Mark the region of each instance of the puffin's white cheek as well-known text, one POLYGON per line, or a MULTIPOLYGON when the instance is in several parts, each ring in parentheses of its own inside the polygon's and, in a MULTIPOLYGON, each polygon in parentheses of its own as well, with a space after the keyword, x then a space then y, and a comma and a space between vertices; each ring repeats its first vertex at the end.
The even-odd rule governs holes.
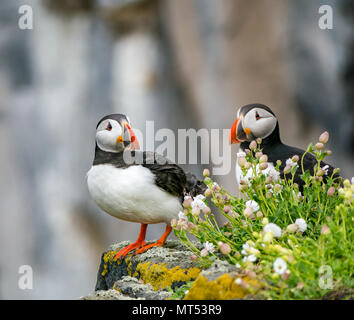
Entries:
POLYGON ((256 137, 265 138, 271 134, 275 128, 276 126, 276 119, 274 118, 265 118, 257 121, 257 125, 254 125, 254 129, 252 131, 254 136, 256 137))
POLYGON ((110 152, 116 152, 117 150, 117 142, 115 137, 116 136, 111 133, 113 132, 105 131, 101 131, 96 134, 96 140, 99 147, 102 150, 110 152))

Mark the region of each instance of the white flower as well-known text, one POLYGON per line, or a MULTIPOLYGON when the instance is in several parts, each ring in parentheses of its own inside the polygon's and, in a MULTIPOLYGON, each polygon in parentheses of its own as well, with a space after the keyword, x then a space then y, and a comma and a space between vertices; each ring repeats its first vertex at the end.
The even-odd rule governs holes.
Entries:
POLYGON ((325 166, 321 168, 324 172, 325 175, 329 175, 328 174, 329 165, 325 165, 325 166))
POLYGON ((255 262, 257 259, 258 258, 254 255, 251 255, 247 256, 243 258, 243 262, 255 262))
POLYGON ((193 198, 189 195, 185 195, 184 198, 184 200, 188 200, 193 198))
POLYGON ((272 179, 272 181, 276 181, 279 180, 280 174, 280 172, 279 172, 272 167, 270 167, 267 173, 267 175, 271 177, 272 179))
POLYGON ((204 243, 203 242, 204 249, 210 253, 213 253, 215 250, 215 248, 213 244, 207 241, 204 243))
POLYGON ((246 153, 242 151, 241 151, 237 153, 237 158, 244 157, 246 157, 246 153))
POLYGON ((251 207, 253 210, 253 212, 257 212, 259 209, 260 208, 257 202, 253 200, 250 200, 245 203, 246 208, 249 207, 251 207))
POLYGON ((281 276, 287 269, 287 265, 285 261, 281 258, 277 258, 274 262, 273 267, 276 273, 280 274, 281 276))
POLYGON ((294 161, 290 158, 286 160, 286 166, 288 166, 293 167, 297 165, 297 163, 296 162, 292 162, 294 161))
POLYGON ((272 232, 274 237, 280 237, 282 233, 281 228, 275 224, 273 223, 269 223, 263 227, 265 228, 263 229, 264 233, 271 232, 272 232))
POLYGON ((307 229, 307 225, 305 220, 301 218, 297 219, 296 218, 295 224, 298 225, 300 231, 303 232, 307 229))
POLYGON ((205 199, 205 196, 204 196, 200 194, 195 197, 194 198, 191 204, 192 209, 197 206, 201 209, 199 210, 203 210, 206 206, 203 200, 205 199))
POLYGON ((179 221, 180 220, 188 220, 187 216, 183 213, 185 212, 180 211, 178 214, 179 221))
POLYGON ((252 243, 251 241, 251 246, 250 243, 249 242, 245 242, 247 243, 244 243, 242 247, 244 249, 240 252, 244 255, 249 255, 249 251, 252 249, 254 249, 254 247, 252 245, 254 245, 253 241, 252 243))

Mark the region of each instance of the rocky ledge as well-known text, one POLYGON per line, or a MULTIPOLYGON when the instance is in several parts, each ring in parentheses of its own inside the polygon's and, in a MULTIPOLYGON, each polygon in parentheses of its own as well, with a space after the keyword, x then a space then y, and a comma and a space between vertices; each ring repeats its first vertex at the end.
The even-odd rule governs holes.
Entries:
POLYGON ((241 273, 239 269, 223 261, 216 259, 212 265, 207 268, 203 268, 195 261, 190 258, 194 254, 177 240, 168 240, 163 247, 155 247, 140 255, 129 255, 122 260, 114 259, 115 254, 129 243, 125 241, 111 246, 109 250, 103 253, 97 277, 95 292, 80 299, 89 300, 137 299, 160 300, 171 299, 178 288, 188 283, 190 287, 184 299, 235 299, 250 298, 248 286, 257 287, 261 285, 255 280, 241 273))

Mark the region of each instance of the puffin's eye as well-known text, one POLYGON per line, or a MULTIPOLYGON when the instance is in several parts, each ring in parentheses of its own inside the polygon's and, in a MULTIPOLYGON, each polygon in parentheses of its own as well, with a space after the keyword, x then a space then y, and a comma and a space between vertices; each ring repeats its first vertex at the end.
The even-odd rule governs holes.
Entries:
POLYGON ((112 126, 110 122, 108 122, 106 129, 106 130, 111 131, 112 130, 112 126))
POLYGON ((256 120, 259 120, 261 118, 258 112, 256 110, 255 116, 256 120))

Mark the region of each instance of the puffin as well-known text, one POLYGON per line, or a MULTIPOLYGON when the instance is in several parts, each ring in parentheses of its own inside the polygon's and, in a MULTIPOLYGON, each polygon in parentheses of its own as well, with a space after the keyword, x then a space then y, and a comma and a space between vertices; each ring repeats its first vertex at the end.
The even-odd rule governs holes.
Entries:
MULTIPOLYGON (((284 144, 280 138, 279 123, 277 118, 273 111, 266 105, 258 103, 254 103, 243 106, 237 110, 237 118, 231 128, 229 139, 230 144, 240 144, 240 151, 238 155, 242 154, 248 148, 251 141, 259 138, 263 139, 260 146, 262 153, 268 155, 268 165, 267 169, 263 171, 266 175, 269 174, 276 176, 274 168, 278 159, 282 162, 279 168, 280 177, 284 177, 284 169, 288 162, 291 166, 291 158, 295 155, 299 156, 300 161, 305 151, 299 148, 284 144)), ((306 153, 303 161, 304 171, 309 170, 312 175, 317 164, 317 159, 310 153, 306 153)), ((252 167, 244 177, 244 174, 236 161, 236 180, 239 187, 241 179, 247 180, 252 174, 252 167)), ((300 192, 303 192, 304 182, 301 178, 302 170, 299 164, 294 176, 294 183, 298 184, 300 192)), ((327 177, 332 175, 334 168, 328 163, 321 161, 320 165, 324 172, 323 178, 325 181, 327 177)), ((290 173, 285 175, 288 180, 290 173)))
POLYGON ((182 203, 186 195, 195 196, 205 191, 206 185, 190 173, 185 173, 182 168, 168 159, 157 153, 148 151, 140 151, 139 143, 131 125, 130 118, 123 114, 111 114, 101 118, 96 127, 96 144, 93 164, 87 174, 87 182, 89 193, 100 209, 112 216, 123 220, 142 224, 137 240, 119 251, 116 255, 117 259, 123 258, 130 252, 136 249, 135 254, 140 254, 155 246, 163 246, 172 229, 171 220, 178 217, 179 212, 183 210, 182 203), (156 243, 146 244, 145 237, 148 224, 156 224, 158 223, 166 223, 166 230, 156 243))

